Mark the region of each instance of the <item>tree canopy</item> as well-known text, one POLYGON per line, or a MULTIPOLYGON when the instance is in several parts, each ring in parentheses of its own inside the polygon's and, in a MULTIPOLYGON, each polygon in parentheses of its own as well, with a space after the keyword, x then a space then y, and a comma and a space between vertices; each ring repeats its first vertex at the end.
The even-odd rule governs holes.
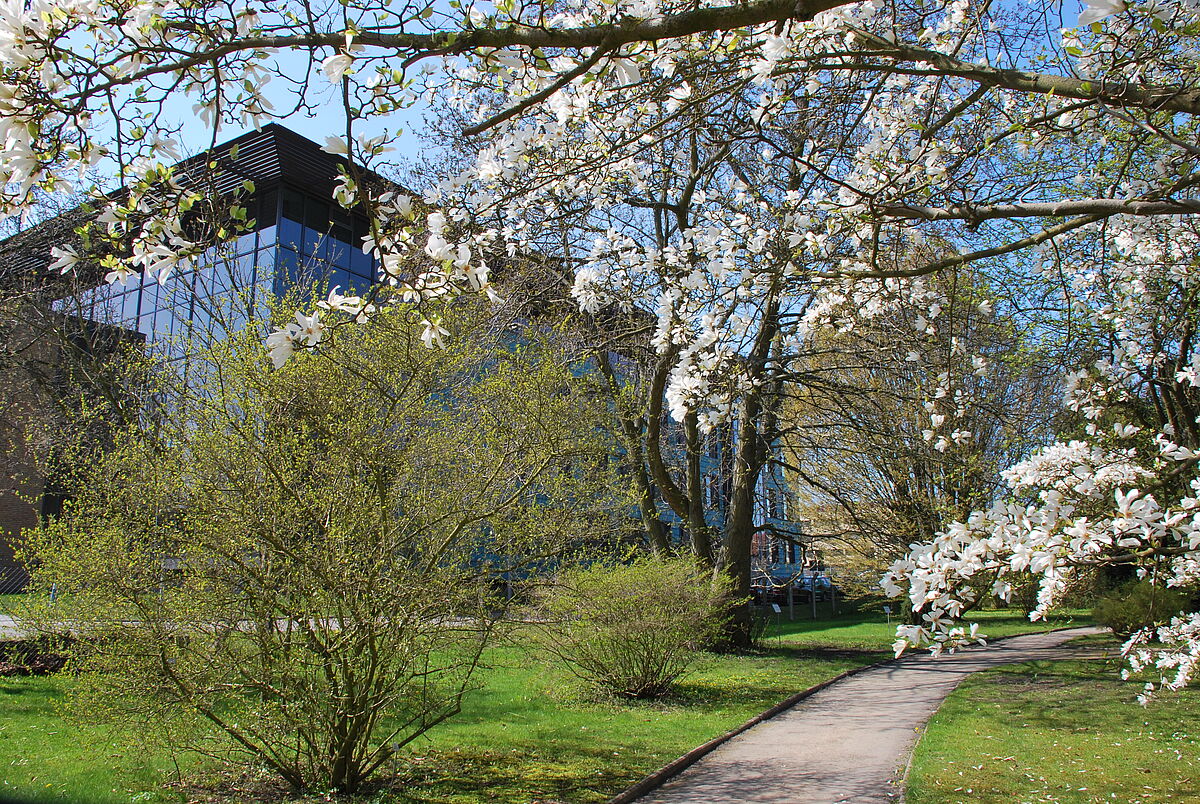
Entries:
MULTIPOLYGON (((1099 563, 1130 563, 1164 583, 1189 584, 1200 575, 1196 421, 1195 274, 1200 79, 1195 48, 1198 13, 1183 2, 1088 0, 1080 13, 1055 3, 999 4, 978 0, 814 0, 703 4, 639 0, 425 4, 366 1, 259 5, 201 0, 72 0, 10 4, 0 19, 0 119, 4 135, 2 212, 20 214, 36 192, 61 190, 89 165, 113 161, 128 194, 97 197, 99 233, 132 245, 113 267, 166 274, 205 246, 189 237, 183 217, 203 191, 169 168, 191 131, 170 121, 170 105, 186 98, 214 138, 220 124, 262 121, 331 102, 342 106, 346 126, 326 146, 350 158, 337 201, 370 209, 374 223, 368 243, 392 278, 368 303, 419 303, 427 344, 445 340, 437 306, 456 293, 489 290, 488 255, 539 252, 569 268, 577 302, 587 312, 636 307, 656 316, 652 343, 672 364, 665 390, 672 414, 714 427, 823 331, 852 329, 856 319, 901 315, 920 333, 957 336, 932 275, 968 263, 992 275, 997 316, 1037 312, 1042 325, 1097 344, 1101 360, 1071 358, 1068 405, 1087 421, 1079 439, 1048 447, 1010 470, 1011 496, 947 530, 893 569, 888 588, 908 593, 927 621, 905 633, 904 642, 954 643, 947 620, 970 602, 960 587, 992 574, 1002 595, 1007 574, 1031 570, 1042 577, 1042 609, 1050 605, 1075 567, 1099 563), (364 121, 388 116, 421 98, 437 97, 454 109, 477 155, 427 189, 427 211, 406 195, 370 188, 362 168, 384 169, 391 134, 365 136, 364 121), (415 254, 425 270, 404 268, 415 254)), ((325 343, 334 316, 301 319, 271 337, 276 361, 325 343)), ((1156 657, 1186 682, 1200 654, 1198 615, 1158 633, 1167 642, 1191 645, 1156 657)), ((927 424, 933 440, 965 430, 955 416, 935 411, 927 424)), ((326 306, 357 320, 368 307, 337 297, 326 306)), ((87 256, 62 246, 54 267, 69 271, 87 256)), ((963 388, 948 374, 930 395, 954 398, 963 388)))

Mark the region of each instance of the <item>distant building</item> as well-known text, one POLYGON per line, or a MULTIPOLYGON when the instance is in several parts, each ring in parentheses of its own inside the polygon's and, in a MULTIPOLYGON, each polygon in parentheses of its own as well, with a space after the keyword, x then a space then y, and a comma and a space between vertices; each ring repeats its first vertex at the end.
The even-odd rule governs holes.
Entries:
POLYGON ((42 517, 58 513, 65 499, 52 478, 47 479, 42 467, 55 462, 56 456, 47 447, 67 410, 80 408, 98 390, 96 370, 102 370, 105 359, 133 340, 141 340, 138 334, 46 310, 29 311, 9 309, 0 326, 9 359, 0 375, 0 594, 18 591, 27 583, 27 574, 13 556, 21 530, 36 525, 42 517))
MULTIPOLYGON (((264 315, 267 302, 295 288, 322 282, 348 293, 365 291, 379 279, 377 263, 360 248, 369 227, 365 217, 350 213, 331 200, 343 159, 325 152, 315 143, 275 123, 218 146, 175 167, 178 178, 222 196, 253 187, 241 202, 254 222, 249 231, 214 245, 191 266, 160 283, 155 276, 134 274, 124 283, 105 283, 100 274, 82 267, 81 285, 55 299, 46 315, 53 316, 60 330, 80 329, 119 332, 174 361, 186 361, 183 339, 218 337, 264 315)), ((11 559, 11 547, 21 529, 56 511, 59 503, 36 470, 29 429, 20 425, 46 406, 47 398, 18 390, 32 385, 19 376, 6 378, 19 389, 11 392, 10 427, 0 429, 7 458, 0 468, 0 591, 24 577, 11 559)), ((755 524, 761 529, 755 539, 756 562, 770 578, 785 573, 800 561, 796 546, 796 523, 790 519, 790 490, 779 469, 768 468, 760 479, 755 524)), ((45 275, 52 247, 72 241, 74 228, 88 219, 75 209, 0 243, 0 276, 45 275)), ((728 501, 732 451, 728 429, 709 435, 702 460, 704 502, 714 525, 720 522, 728 501)), ((48 339, 33 347, 65 370, 67 353, 48 339)), ((660 499, 657 505, 676 542, 686 539, 683 525, 660 499)), ((681 435, 668 426, 667 439, 681 435)))
POLYGON ((342 158, 326 153, 315 143, 275 123, 217 147, 182 165, 196 163, 216 192, 232 192, 250 181, 255 190, 243 202, 255 223, 253 230, 215 246, 189 270, 175 273, 163 284, 151 275, 132 275, 127 283, 101 283, 62 304, 62 312, 140 332, 149 344, 162 344, 171 353, 171 336, 215 333, 244 324, 247 317, 261 311, 265 301, 300 286, 323 280, 347 293, 366 290, 377 278, 377 264, 360 248, 368 227, 365 217, 351 214, 332 200, 339 167, 347 164, 342 158), (233 310, 233 319, 215 319, 233 310))
MULTIPOLYGON (((317 144, 273 123, 177 165, 176 172, 184 183, 193 182, 227 194, 252 185, 243 202, 254 227, 229 242, 216 244, 190 267, 160 284, 154 276, 133 274, 125 284, 104 282, 102 274, 83 265, 71 290, 35 312, 40 326, 17 320, 0 322, 20 370, 0 376, 0 444, 4 456, 0 466, 0 593, 14 590, 26 577, 11 555, 20 531, 57 510, 60 502, 38 470, 37 422, 53 415, 55 376, 70 373, 74 351, 94 349, 96 332, 123 333, 103 340, 108 343, 138 341, 176 361, 184 357, 177 336, 218 337, 262 312, 266 301, 300 285, 323 280, 347 293, 368 288, 377 278, 377 265, 360 247, 368 226, 364 217, 352 215, 332 201, 335 182, 345 160, 322 151, 317 144), (90 333, 89 337, 73 337, 71 333, 90 333)), ((31 277, 44 277, 43 303, 56 286, 45 270, 53 261, 49 249, 75 240, 74 229, 88 219, 78 208, 0 242, 0 278, 10 287, 31 277)))

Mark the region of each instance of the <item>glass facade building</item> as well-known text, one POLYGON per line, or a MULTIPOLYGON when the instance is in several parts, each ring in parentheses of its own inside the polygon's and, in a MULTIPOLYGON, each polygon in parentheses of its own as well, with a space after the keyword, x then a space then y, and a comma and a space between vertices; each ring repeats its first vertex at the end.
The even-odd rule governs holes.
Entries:
MULTIPOLYGON (((319 285, 338 286, 344 294, 366 291, 377 278, 377 266, 361 249, 367 221, 339 207, 332 199, 335 186, 346 161, 284 127, 272 123, 175 165, 174 176, 183 185, 201 188, 216 208, 236 193, 253 223, 249 231, 211 246, 188 267, 159 282, 156 276, 130 275, 125 283, 105 283, 104 269, 84 261, 70 277, 48 272, 54 246, 75 246, 82 254, 79 231, 94 219, 95 212, 84 205, 41 222, 0 242, 0 283, 29 300, 20 317, 0 321, 0 329, 27 361, 0 378, 0 393, 9 403, 0 413, 0 539, 0 592, 19 591, 28 577, 12 553, 21 531, 53 512, 53 501, 62 499, 42 472, 37 443, 28 441, 29 422, 54 419, 56 378, 83 355, 101 356, 128 342, 138 342, 167 359, 175 371, 186 372, 188 347, 244 327, 249 321, 264 322, 272 299, 319 285)), ((368 173, 367 183, 383 183, 382 178, 368 173)))
POLYGON ((365 292, 377 278, 378 264, 360 248, 366 225, 330 201, 298 189, 282 185, 258 194, 247 203, 249 215, 256 221, 256 229, 210 248, 186 270, 176 272, 160 283, 154 275, 132 274, 125 283, 104 283, 59 302, 62 312, 139 333, 148 345, 174 359, 184 357, 187 339, 219 337, 244 326, 249 319, 265 319, 268 301, 295 289, 324 285, 346 294, 365 292))

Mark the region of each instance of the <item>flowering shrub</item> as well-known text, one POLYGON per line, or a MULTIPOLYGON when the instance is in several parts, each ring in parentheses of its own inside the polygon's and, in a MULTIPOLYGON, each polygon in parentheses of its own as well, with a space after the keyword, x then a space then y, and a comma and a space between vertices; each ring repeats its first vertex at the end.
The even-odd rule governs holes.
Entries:
POLYGON ((625 564, 598 563, 561 572, 555 583, 538 594, 538 608, 543 618, 541 648, 596 690, 626 698, 657 698, 669 692, 673 684, 697 662, 701 649, 720 634, 729 610, 730 585, 723 575, 716 579, 690 557, 670 558, 643 556, 625 564))

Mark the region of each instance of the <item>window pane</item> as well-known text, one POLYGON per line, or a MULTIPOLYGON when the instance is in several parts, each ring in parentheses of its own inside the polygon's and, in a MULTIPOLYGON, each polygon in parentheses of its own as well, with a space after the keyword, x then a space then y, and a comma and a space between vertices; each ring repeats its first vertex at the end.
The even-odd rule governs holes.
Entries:
POLYGON ((328 254, 328 248, 327 244, 328 238, 324 233, 315 229, 306 226, 303 231, 303 253, 307 256, 313 256, 324 261, 328 254))
POLYGON ((300 255, 290 250, 281 248, 278 254, 275 276, 274 288, 276 294, 283 295, 296 284, 300 276, 301 266, 300 255))
POLYGON ((350 250, 350 270, 357 275, 370 279, 374 278, 373 263, 372 257, 358 248, 355 248, 350 250))
POLYGON ((302 244, 302 231, 303 227, 298 223, 289 219, 285 219, 280 222, 279 229, 279 244, 283 247, 292 249, 300 252, 302 244))
POLYGON ((237 237, 235 250, 237 254, 243 254, 252 252, 255 249, 257 237, 255 232, 250 232, 237 237))
POLYGON ((335 268, 328 272, 328 284, 331 290, 335 287, 339 288, 339 292, 345 295, 351 294, 353 288, 351 276, 347 271, 335 268))
POLYGON ((347 278, 347 295, 364 295, 370 290, 372 283, 369 279, 352 274, 346 274, 347 278), (351 289, 354 294, 350 294, 351 289))
POLYGON ((350 248, 348 244, 343 241, 336 238, 332 234, 327 238, 328 252, 328 260, 337 267, 344 269, 350 269, 350 248))

